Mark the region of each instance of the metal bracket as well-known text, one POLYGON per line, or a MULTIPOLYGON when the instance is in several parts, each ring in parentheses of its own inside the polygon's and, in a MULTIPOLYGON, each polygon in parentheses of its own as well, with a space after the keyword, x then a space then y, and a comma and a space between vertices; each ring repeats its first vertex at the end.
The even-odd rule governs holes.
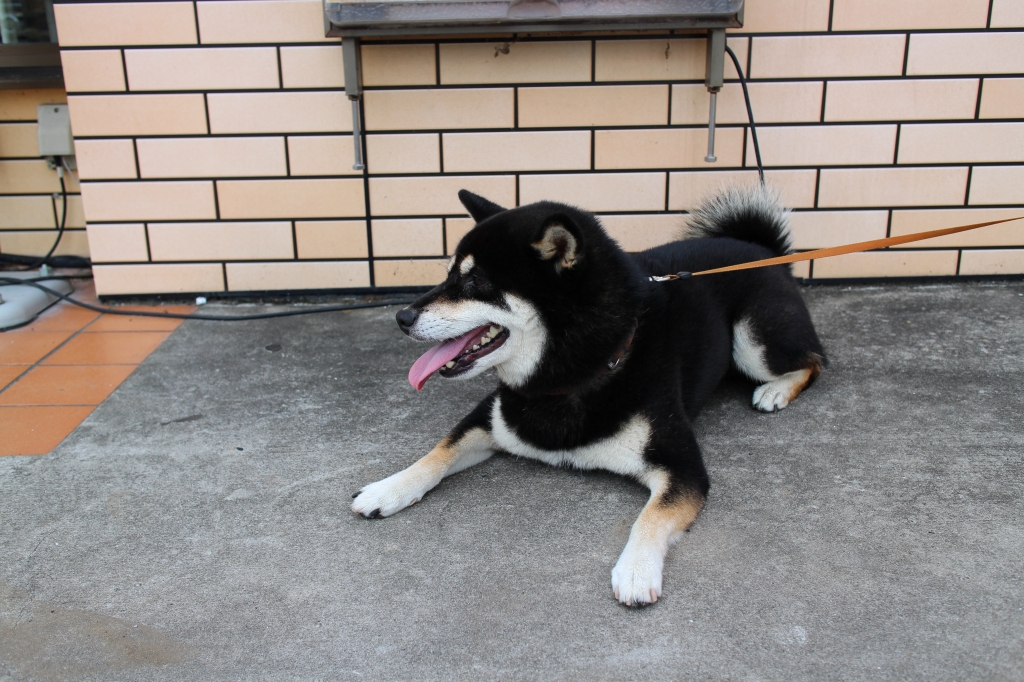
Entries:
POLYGON ((365 170, 365 165, 362 155, 362 129, 360 113, 360 101, 362 94, 360 37, 344 36, 342 42, 344 69, 345 91, 352 105, 352 120, 354 159, 353 170, 365 170))
POLYGON ((718 161, 714 154, 717 100, 717 95, 724 83, 724 67, 726 36, 726 29, 712 29, 708 31, 707 43, 705 84, 710 95, 709 123, 708 134, 708 151, 705 161, 711 163, 718 161))

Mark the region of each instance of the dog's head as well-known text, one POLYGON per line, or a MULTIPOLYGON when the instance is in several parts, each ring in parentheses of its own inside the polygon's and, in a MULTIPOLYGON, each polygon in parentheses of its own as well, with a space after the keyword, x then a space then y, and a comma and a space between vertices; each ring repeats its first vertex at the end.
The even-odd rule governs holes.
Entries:
POLYGON ((609 238, 593 215, 565 204, 542 202, 508 210, 463 189, 458 195, 477 224, 460 242, 449 263, 447 279, 396 315, 400 328, 416 340, 440 342, 415 362, 408 379, 418 390, 434 372, 445 378, 472 378, 493 367, 506 386, 539 391, 571 385, 597 371, 630 332, 635 319, 641 277, 624 252, 609 238))

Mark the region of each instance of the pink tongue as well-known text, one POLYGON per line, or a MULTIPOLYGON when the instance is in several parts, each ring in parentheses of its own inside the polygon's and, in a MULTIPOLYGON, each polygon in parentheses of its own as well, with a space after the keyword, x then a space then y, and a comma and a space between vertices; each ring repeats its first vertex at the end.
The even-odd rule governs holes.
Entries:
POLYGON ((410 370, 408 377, 410 384, 417 390, 421 390, 423 386, 431 375, 460 354, 463 350, 487 331, 490 325, 483 325, 457 338, 435 346, 422 355, 414 364, 410 370))

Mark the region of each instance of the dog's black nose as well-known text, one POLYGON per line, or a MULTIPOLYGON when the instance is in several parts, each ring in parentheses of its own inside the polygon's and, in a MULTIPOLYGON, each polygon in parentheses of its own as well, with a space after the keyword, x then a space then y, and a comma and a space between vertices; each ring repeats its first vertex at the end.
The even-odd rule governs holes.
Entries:
POLYGON ((400 328, 404 333, 408 334, 411 328, 418 318, 420 311, 412 308, 406 308, 399 311, 396 315, 397 322, 400 328))

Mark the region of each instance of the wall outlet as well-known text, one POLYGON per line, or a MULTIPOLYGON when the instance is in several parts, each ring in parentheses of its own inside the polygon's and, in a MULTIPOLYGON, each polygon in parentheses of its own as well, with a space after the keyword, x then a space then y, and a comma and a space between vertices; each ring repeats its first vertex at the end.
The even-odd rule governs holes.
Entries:
POLYGON ((69 113, 67 104, 44 104, 37 107, 39 152, 41 157, 69 157, 75 154, 69 113))

